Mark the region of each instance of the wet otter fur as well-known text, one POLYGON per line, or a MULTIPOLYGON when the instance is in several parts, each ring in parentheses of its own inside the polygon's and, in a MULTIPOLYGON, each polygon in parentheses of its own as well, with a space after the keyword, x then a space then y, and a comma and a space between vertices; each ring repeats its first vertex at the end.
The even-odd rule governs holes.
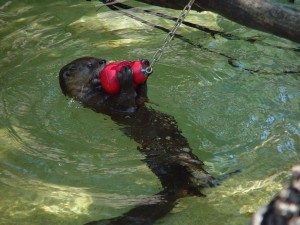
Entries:
POLYGON ((75 60, 63 67, 60 71, 59 76, 60 86, 63 94, 81 102, 83 106, 90 108, 94 111, 107 114, 116 122, 122 126, 122 131, 129 137, 135 140, 139 145, 138 150, 146 156, 144 160, 152 171, 159 179, 164 189, 155 195, 161 200, 155 204, 149 204, 137 206, 121 216, 120 217, 88 223, 90 224, 152 224, 158 219, 164 216, 171 211, 179 198, 191 195, 195 195, 202 196, 201 188, 214 186, 217 182, 209 173, 204 170, 203 163, 197 156, 193 154, 187 140, 181 133, 177 126, 175 119, 171 116, 154 110, 144 105, 147 100, 147 81, 135 88, 133 84, 133 75, 130 67, 123 67, 117 78, 121 88, 120 94, 112 95, 105 93, 99 81, 98 76, 106 64, 106 60, 92 57, 84 57, 75 60))

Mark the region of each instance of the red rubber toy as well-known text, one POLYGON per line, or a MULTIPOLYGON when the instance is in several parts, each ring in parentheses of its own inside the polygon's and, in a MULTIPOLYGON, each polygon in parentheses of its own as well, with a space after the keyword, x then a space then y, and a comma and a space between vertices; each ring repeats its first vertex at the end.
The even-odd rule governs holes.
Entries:
POLYGON ((117 76, 118 72, 120 72, 124 65, 125 66, 130 66, 133 72, 134 76, 134 82, 135 86, 144 83, 147 79, 149 75, 144 69, 148 66, 140 60, 141 61, 130 61, 114 62, 107 65, 104 68, 99 75, 99 78, 102 86, 107 93, 112 94, 117 94, 120 90, 120 86, 117 80, 117 76))

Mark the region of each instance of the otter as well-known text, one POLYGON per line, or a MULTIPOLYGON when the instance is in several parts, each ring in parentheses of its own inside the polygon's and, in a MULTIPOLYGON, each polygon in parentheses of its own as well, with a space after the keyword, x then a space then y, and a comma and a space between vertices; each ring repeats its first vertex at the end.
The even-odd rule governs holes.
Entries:
MULTIPOLYGON (((204 164, 192 151, 187 140, 182 134, 178 127, 174 117, 152 109, 144 104, 148 101, 147 92, 147 81, 137 86, 133 85, 133 73, 129 66, 124 66, 118 74, 117 79, 121 87, 119 94, 107 94, 101 85, 98 76, 105 66, 107 61, 103 59, 91 57, 84 57, 75 60, 62 67, 59 73, 59 81, 61 89, 64 95, 71 97, 78 101, 84 106, 96 111, 110 116, 112 120, 121 125, 123 133, 133 139, 139 144, 138 150, 145 156, 144 160, 153 173, 158 177, 161 183, 163 190, 155 195, 161 200, 155 204, 141 205, 137 206, 121 216, 115 218, 87 223, 89 225, 102 223, 107 224, 152 224, 158 219, 164 216, 174 208, 178 199, 191 195, 202 196, 201 189, 205 187, 212 187, 218 184, 217 180, 204 169, 204 164)), ((145 64, 149 65, 148 61, 144 60, 145 64)))

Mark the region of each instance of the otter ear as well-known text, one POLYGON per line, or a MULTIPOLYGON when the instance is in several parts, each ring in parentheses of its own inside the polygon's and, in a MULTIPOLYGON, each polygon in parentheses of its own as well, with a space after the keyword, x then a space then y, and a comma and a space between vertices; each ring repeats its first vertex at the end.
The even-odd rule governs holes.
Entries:
POLYGON ((64 71, 62 75, 65 79, 70 77, 71 75, 70 70, 65 70, 67 71, 64 71))
POLYGON ((74 66, 72 65, 67 65, 63 67, 60 71, 60 77, 65 78, 63 79, 67 79, 72 76, 73 73, 71 72, 74 70, 74 66))
POLYGON ((66 80, 68 80, 70 78, 71 74, 70 70, 67 68, 65 67, 61 69, 59 73, 59 81, 61 89, 64 95, 67 95, 68 93, 67 85, 66 84, 66 80))

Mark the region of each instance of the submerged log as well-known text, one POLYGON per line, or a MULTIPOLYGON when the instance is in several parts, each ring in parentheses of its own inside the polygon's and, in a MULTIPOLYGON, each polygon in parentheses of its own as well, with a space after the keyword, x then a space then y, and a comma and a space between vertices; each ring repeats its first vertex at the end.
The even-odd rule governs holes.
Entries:
MULTIPOLYGON (((193 7, 194 10, 201 11, 206 10, 214 12, 223 16, 228 19, 251 28, 276 35, 277 36, 285 38, 295 42, 300 43, 300 10, 267 0, 196 0, 193 7)), ((182 0, 175 1, 159 0, 136 0, 138 1, 158 6, 176 9, 182 9, 186 5, 188 1, 182 0)))

